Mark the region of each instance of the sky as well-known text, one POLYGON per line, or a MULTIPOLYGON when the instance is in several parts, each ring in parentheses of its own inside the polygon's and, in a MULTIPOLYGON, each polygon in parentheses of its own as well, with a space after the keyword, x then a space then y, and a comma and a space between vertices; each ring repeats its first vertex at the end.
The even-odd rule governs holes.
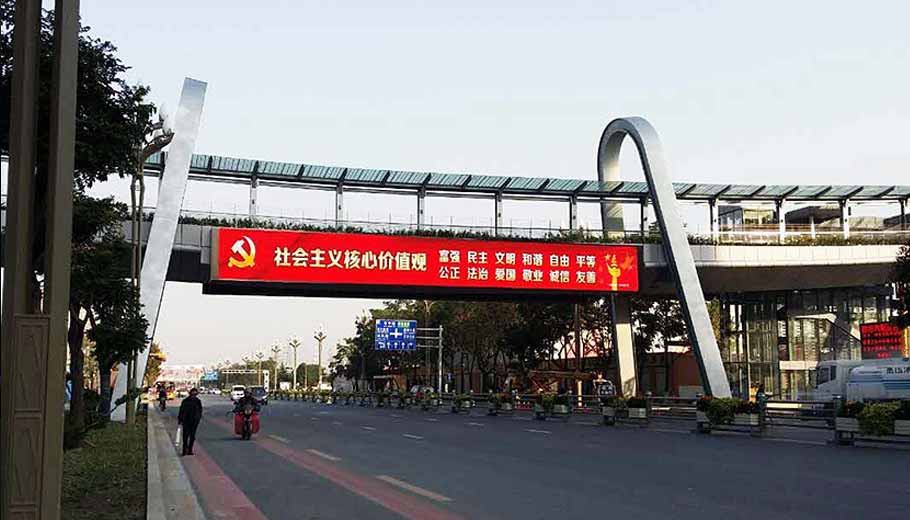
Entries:
MULTIPOLYGON (((82 17, 95 36, 113 41, 130 70, 128 79, 151 86, 153 102, 172 112, 185 75, 209 83, 196 153, 329 165, 550 177, 596 178, 596 149, 603 127, 614 117, 637 115, 649 119, 663 140, 672 176, 677 180, 751 184, 794 183, 876 184, 907 183, 910 70, 910 4, 903 2, 649 2, 339 1, 159 1, 82 0, 82 17)), ((304 342, 307 361, 315 358, 314 330, 323 323, 330 347, 353 331, 353 318, 378 301, 202 296, 200 286, 172 283, 167 286, 156 336, 174 363, 206 363, 234 359, 298 335, 304 342)), ((260 192, 260 214, 323 217, 332 215, 332 196, 273 189, 260 192)), ((409 198, 348 195, 346 218, 413 220, 417 202, 409 198)), ((248 193, 243 187, 190 185, 185 208, 245 213, 248 193)), ((489 225, 493 203, 429 199, 427 213, 432 221, 489 225)), ((568 220, 564 205, 511 203, 505 205, 505 220, 518 225, 555 226, 568 220)), ((631 151, 623 154, 623 179, 638 180, 642 177, 631 151)), ((96 193, 126 195, 123 181, 96 187, 96 193)), ((580 221, 596 224, 596 206, 582 205, 580 221)))

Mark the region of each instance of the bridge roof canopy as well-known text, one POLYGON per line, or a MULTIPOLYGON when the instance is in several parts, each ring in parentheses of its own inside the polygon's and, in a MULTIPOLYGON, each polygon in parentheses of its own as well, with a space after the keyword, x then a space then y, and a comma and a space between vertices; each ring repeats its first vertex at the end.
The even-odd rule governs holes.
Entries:
MULTIPOLYGON (((532 193, 554 196, 606 197, 613 199, 641 200, 649 196, 647 183, 639 181, 604 181, 563 178, 541 178, 458 173, 419 172, 317 165, 227 157, 214 155, 194 154, 191 160, 190 173, 198 178, 222 179, 246 182, 253 178, 311 184, 347 185, 372 188, 411 188, 455 192, 494 193, 517 196, 532 193)), ((901 200, 910 198, 910 185, 776 185, 699 183, 677 182, 674 187, 677 197, 683 200, 725 200, 730 201, 763 200, 828 201, 848 200, 865 201, 888 200, 901 200)), ((146 161, 146 169, 152 174, 163 170, 166 154, 158 152, 146 161)))

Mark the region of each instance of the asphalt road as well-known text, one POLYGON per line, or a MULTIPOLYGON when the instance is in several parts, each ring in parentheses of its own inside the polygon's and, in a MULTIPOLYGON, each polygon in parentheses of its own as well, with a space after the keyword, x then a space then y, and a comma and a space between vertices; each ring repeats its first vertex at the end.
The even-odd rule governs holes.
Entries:
POLYGON ((261 433, 246 443, 233 435, 226 398, 205 397, 205 418, 199 430, 197 456, 182 459, 210 518, 231 519, 458 519, 515 518, 523 519, 658 518, 872 519, 907 518, 910 510, 910 451, 887 448, 830 446, 816 440, 768 440, 739 435, 694 435, 686 423, 665 428, 603 427, 593 417, 576 419, 569 423, 531 420, 527 415, 493 417, 456 415, 451 413, 320 405, 311 403, 274 401, 263 408, 261 433))

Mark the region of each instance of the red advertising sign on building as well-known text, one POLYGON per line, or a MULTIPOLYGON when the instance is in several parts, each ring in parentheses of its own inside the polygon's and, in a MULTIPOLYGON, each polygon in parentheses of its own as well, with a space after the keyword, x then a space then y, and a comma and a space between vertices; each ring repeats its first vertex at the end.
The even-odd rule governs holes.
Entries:
POLYGON ((895 325, 887 322, 869 323, 860 325, 861 337, 861 354, 863 359, 875 359, 908 357, 907 346, 903 331, 895 325))
POLYGON ((613 292, 638 292, 639 249, 634 246, 453 239, 387 235, 220 228, 213 231, 212 280, 346 285, 538 290, 543 291, 613 292))

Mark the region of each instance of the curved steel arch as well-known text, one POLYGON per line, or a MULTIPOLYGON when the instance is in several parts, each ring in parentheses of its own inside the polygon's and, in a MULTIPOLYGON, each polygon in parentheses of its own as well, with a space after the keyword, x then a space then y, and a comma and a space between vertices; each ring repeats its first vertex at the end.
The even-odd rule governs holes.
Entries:
MULTIPOLYGON (((619 156, 622 144, 626 136, 630 137, 636 145, 661 233, 668 264, 672 270, 691 342, 697 359, 706 393, 720 397, 727 397, 731 395, 729 384, 716 340, 699 278, 686 233, 683 227, 676 195, 667 169, 661 142, 652 125, 641 117, 616 118, 605 128, 600 141, 598 152, 598 178, 601 182, 619 179, 619 156)), ((611 204, 603 201, 602 206, 603 227, 606 232, 613 214, 608 211, 611 204)))

